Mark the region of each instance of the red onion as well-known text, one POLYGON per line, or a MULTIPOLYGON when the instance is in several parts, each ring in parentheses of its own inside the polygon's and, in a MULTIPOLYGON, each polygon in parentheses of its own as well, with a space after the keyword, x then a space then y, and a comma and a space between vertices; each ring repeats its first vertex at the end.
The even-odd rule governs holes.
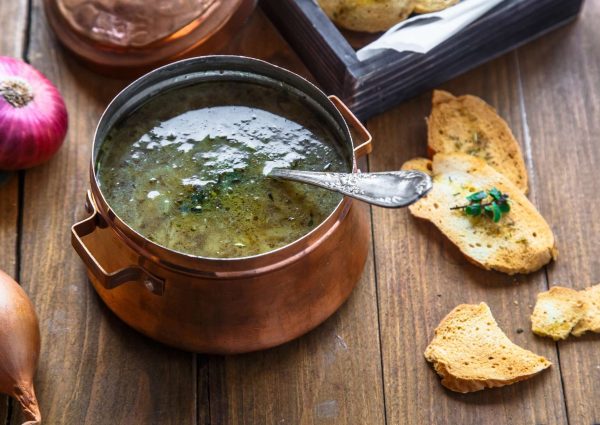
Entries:
POLYGON ((32 167, 49 160, 60 147, 65 137, 68 124, 68 118, 64 101, 56 88, 47 78, 34 68, 23 61, 13 58, 0 56, 0 170, 14 170, 32 167))

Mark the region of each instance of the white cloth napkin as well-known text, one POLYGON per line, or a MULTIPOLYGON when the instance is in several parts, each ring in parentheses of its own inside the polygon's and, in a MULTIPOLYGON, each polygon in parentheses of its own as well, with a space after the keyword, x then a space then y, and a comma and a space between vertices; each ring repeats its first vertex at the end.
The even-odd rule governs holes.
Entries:
POLYGON ((358 59, 362 61, 375 55, 386 49, 392 49, 400 52, 409 51, 421 53, 426 53, 464 28, 498 4, 506 0, 463 0, 463 1, 443 11, 415 16, 392 27, 377 40, 357 51, 358 59))

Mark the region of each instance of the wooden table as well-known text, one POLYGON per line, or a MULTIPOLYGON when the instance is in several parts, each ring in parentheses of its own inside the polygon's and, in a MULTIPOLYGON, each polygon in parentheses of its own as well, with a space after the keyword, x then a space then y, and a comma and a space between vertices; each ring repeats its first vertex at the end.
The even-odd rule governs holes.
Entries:
MULTIPOLYGON (((65 145, 50 163, 15 175, 0 188, 0 267, 16 277, 31 297, 40 316, 43 344, 36 386, 46 424, 128 424, 266 424, 579 424, 600 424, 600 336, 591 335, 558 343, 532 335, 529 320, 536 294, 556 284, 581 288, 600 280, 600 257, 598 250, 600 197, 598 188, 600 156, 600 1, 588 0, 578 21, 443 86, 453 92, 477 94, 493 104, 508 121, 523 146, 531 181, 531 198, 555 230, 561 259, 536 274, 513 277, 483 271, 471 265, 430 225, 416 222, 406 212, 372 208, 372 251, 361 281, 348 302, 322 326, 300 339, 268 351, 232 357, 206 356, 174 350, 145 338, 121 323, 100 301, 86 279, 84 267, 70 245, 70 225, 83 217, 92 132, 104 107, 126 82, 107 79, 84 69, 58 47, 46 25, 40 0, 0 1, 0 54, 26 58, 60 87, 70 112, 70 128, 65 145), (513 341, 549 358, 555 366, 534 379, 508 387, 464 395, 445 391, 422 354, 441 318, 457 304, 487 301, 500 325, 513 341)), ((431 108, 429 92, 367 122, 376 146, 367 164, 370 170, 397 170, 405 160, 425 153, 425 118, 431 108)), ((226 51, 259 57, 307 75, 306 70, 259 10, 226 51)), ((0 423, 21 424, 19 410, 4 398, 0 399, 0 423)))

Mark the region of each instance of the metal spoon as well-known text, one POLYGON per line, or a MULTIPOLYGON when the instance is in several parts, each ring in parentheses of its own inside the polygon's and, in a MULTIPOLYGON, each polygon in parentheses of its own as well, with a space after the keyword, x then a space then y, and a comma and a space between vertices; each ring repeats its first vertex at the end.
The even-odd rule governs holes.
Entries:
POLYGON ((275 168, 269 172, 267 176, 282 179, 311 184, 349 196, 373 205, 390 208, 408 207, 430 191, 432 187, 432 181, 430 176, 422 172, 416 171, 401 171, 370 173, 349 173, 315 172, 275 168))

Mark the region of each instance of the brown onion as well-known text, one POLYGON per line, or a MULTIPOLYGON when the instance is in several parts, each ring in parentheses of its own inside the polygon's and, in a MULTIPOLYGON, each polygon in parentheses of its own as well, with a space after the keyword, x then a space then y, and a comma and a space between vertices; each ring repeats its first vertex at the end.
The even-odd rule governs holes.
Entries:
POLYGON ((41 424, 41 416, 33 385, 33 379, 38 361, 40 349, 40 331, 37 317, 31 302, 23 290, 9 275, 0 270, 0 392, 12 396, 20 403, 27 421, 25 424, 41 424))
POLYGON ((40 164, 51 158, 61 146, 66 134, 68 123, 67 111, 63 99, 54 85, 43 75, 29 64, 14 58, 0 56, 0 170, 14 170, 32 167, 40 164))

